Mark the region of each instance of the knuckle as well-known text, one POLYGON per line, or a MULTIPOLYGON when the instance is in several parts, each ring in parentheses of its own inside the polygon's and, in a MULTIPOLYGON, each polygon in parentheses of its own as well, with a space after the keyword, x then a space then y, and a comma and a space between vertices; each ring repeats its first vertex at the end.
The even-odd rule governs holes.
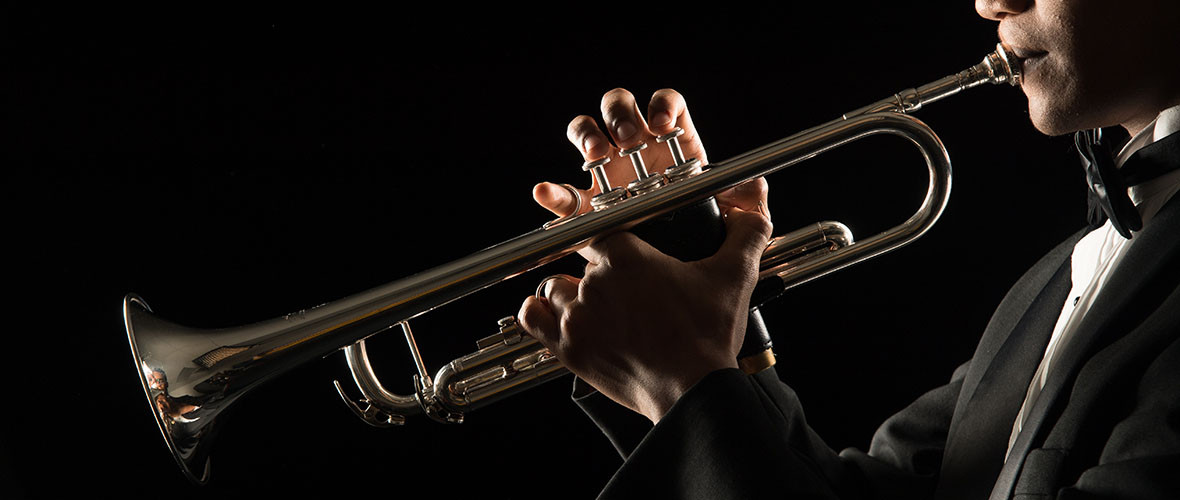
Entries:
POLYGON ((569 306, 570 303, 575 302, 578 298, 576 295, 576 287, 574 284, 577 280, 565 274, 550 281, 550 287, 547 293, 551 304, 554 309, 563 309, 569 306))
POLYGON ((608 265, 597 265, 592 268, 588 268, 586 273, 577 286, 577 293, 581 302, 579 305, 584 306, 587 304, 599 304, 608 293, 611 281, 611 274, 608 270, 608 265))
POLYGON ((742 210, 733 215, 740 218, 736 222, 748 229, 745 232, 751 240, 751 244, 765 242, 773 230, 773 226, 769 218, 756 211, 750 211, 742 210))
POLYGON ((547 335, 540 326, 540 319, 538 316, 539 312, 532 308, 522 308, 518 313, 519 322, 526 332, 530 333, 535 338, 544 341, 547 335))
POLYGON ((764 177, 758 177, 742 184, 740 188, 744 193, 759 200, 764 199, 767 197, 769 189, 768 183, 764 177))
POLYGON ((765 240, 769 238, 773 231, 773 224, 769 218, 760 214, 756 214, 755 230, 761 239, 765 240))
POLYGON ((765 203, 768 195, 768 185, 763 178, 757 178, 748 181, 726 191, 718 195, 718 200, 731 206, 735 206, 747 211, 761 211, 760 203, 765 203))
POLYGON ((639 265, 642 260, 642 254, 638 249, 639 238, 632 233, 625 230, 605 238, 602 243, 602 253, 607 266, 619 270, 627 270, 639 265))
POLYGON ((544 344, 550 343, 556 332, 549 331, 546 327, 546 321, 545 314, 552 314, 544 309, 548 307, 534 297, 529 297, 524 303, 517 315, 521 326, 532 336, 540 341, 544 344))
POLYGON ((587 326, 590 319, 590 315, 585 307, 577 306, 568 308, 564 311, 560 319, 560 327, 562 334, 559 344, 561 352, 567 352, 576 348, 585 338, 587 332, 593 328, 587 326))

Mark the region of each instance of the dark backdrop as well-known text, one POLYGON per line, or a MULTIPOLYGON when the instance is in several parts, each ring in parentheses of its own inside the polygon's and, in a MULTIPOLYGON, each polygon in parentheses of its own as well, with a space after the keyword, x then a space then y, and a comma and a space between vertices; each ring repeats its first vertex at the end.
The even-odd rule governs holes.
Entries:
MULTIPOLYGON (((164 317, 192 326, 223 327, 261 320, 321 303, 438 265, 536 228, 550 217, 530 200, 530 187, 543 180, 589 185, 577 152, 565 142, 565 124, 578 113, 597 114, 601 93, 621 85, 644 99, 660 87, 675 87, 685 95, 712 160, 720 161, 890 94, 975 64, 996 43, 994 24, 977 18, 970 3, 910 2, 855 8, 835 1, 819 6, 676 9, 559 4, 527 10, 436 8, 381 11, 56 13, 9 17, 5 86, 6 151, 10 285, 6 407, 0 437, 9 492, 41 498, 73 493, 191 498, 326 491, 400 496, 420 486, 445 496, 480 493, 495 498, 592 497, 621 461, 568 398, 568 378, 469 415, 467 424, 449 427, 418 417, 399 429, 372 429, 354 418, 338 400, 330 381, 349 377, 341 354, 296 369, 238 403, 216 445, 211 486, 194 489, 177 470, 148 412, 126 344, 120 306, 125 293, 138 292, 164 317)), ((992 309, 1012 281, 1083 220, 1083 187, 1066 139, 1041 137, 1030 127, 1021 93, 1008 87, 982 89, 926 109, 919 116, 939 132, 955 163, 955 188, 944 218, 924 239, 898 252, 793 291, 764 309, 777 345, 779 373, 800 392, 811 422, 835 449, 866 445, 877 423, 947 377, 970 353, 992 309)), ((771 177, 773 210, 778 233, 821 219, 842 220, 863 238, 912 214, 925 188, 924 170, 911 146, 873 138, 771 177)), ((428 314, 414 324, 430 370, 469 351, 550 272, 579 270, 576 257, 428 314)), ((371 347, 390 388, 407 392, 412 368, 398 335, 376 336, 371 347)))

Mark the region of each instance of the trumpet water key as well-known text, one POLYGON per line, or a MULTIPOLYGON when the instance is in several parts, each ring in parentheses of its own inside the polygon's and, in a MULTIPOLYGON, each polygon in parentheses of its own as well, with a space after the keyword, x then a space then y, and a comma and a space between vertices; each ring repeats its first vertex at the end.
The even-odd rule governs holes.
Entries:
MULTIPOLYGON (((168 447, 188 478, 199 483, 208 481, 210 446, 224 410, 261 383, 305 363, 343 349, 362 400, 349 399, 339 381, 335 384, 351 409, 365 421, 378 426, 401 424, 408 415, 422 413, 442 422, 461 422, 466 412, 567 373, 558 360, 508 318, 500 320, 496 333, 477 342, 477 351, 446 364, 431 377, 418 353, 408 321, 433 309, 577 251, 594 238, 634 225, 709 205, 712 196, 748 180, 761 177, 863 137, 883 133, 905 138, 921 150, 929 175, 929 188, 919 208, 908 220, 881 233, 856 241, 842 223, 822 222, 772 239, 763 256, 752 306, 756 306, 794 286, 903 246, 924 234, 938 219, 948 200, 951 176, 948 152, 931 129, 908 113, 962 90, 986 83, 1019 85, 1019 63, 1001 45, 983 61, 963 71, 913 89, 909 89, 825 123, 719 163, 706 166, 696 159, 684 159, 674 133, 657 138, 671 149, 675 163, 658 173, 648 171, 637 150, 625 152, 635 167, 638 178, 627 186, 613 186, 601 166, 606 160, 585 164, 604 191, 593 199, 591 211, 550 222, 540 228, 445 265, 325 304, 247 326, 210 330, 193 329, 174 324, 156 316, 141 297, 130 293, 122 304, 127 336, 143 389, 168 447), (396 326, 402 328, 417 366, 414 394, 396 395, 386 390, 372 371, 363 339, 396 326)), ((752 373, 774 362, 766 338, 752 343, 748 333, 741 366, 752 373)))

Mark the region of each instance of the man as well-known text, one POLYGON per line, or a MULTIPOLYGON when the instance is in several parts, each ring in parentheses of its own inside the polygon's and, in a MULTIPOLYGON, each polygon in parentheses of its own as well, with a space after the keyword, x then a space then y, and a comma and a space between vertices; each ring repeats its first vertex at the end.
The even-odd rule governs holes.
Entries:
MULTIPOLYGON (((928 393, 881 425, 869 451, 832 452, 808 427, 793 392, 769 369, 747 377, 734 362, 745 325, 745 309, 754 280, 758 257, 770 233, 764 182, 755 182, 719 196, 730 234, 716 256, 686 264, 664 256, 626 232, 601 239, 582 252, 589 262, 583 279, 548 279, 541 298, 527 298, 519 314, 522 324, 594 390, 577 383, 575 396, 628 459, 603 492, 603 497, 633 497, 648 491, 659 497, 742 498, 777 496, 861 498, 1180 498, 1180 261, 1180 204, 1174 195, 1180 183, 1180 64, 1180 4, 1168 0, 1123 2, 978 0, 975 8, 984 17, 999 22, 999 38, 1024 60, 1024 89, 1034 127, 1051 135, 1118 125, 1134 137, 1114 161, 1136 186, 1107 193, 1103 206, 1135 203, 1130 222, 1120 215, 1093 231, 1082 231, 1055 248, 1021 278, 997 308, 973 358, 956 370, 949 384, 928 393), (601 405, 601 394, 657 423, 646 436, 631 436, 615 425, 612 407, 601 405), (651 283, 669 283, 659 294, 651 283)), ((602 108, 607 131, 621 149, 681 127, 688 155, 706 158, 683 99, 671 90, 654 94, 645 122, 631 93, 617 89, 604 96, 602 108)), ((572 121, 568 137, 589 161, 616 152, 588 116, 572 121)), ((538 202, 558 214, 580 209, 565 188, 543 183, 533 191, 538 202)), ((1079 146, 1091 150, 1092 136, 1079 136, 1079 146)))

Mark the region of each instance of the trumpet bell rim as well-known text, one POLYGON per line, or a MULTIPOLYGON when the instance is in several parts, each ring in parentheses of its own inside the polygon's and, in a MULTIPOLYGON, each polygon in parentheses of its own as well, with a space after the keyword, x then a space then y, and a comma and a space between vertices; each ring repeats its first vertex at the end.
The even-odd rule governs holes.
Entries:
POLYGON ((157 398, 166 397, 166 390, 153 387, 153 383, 148 378, 148 373, 152 371, 152 367, 141 353, 140 345, 136 338, 135 318, 141 314, 152 314, 152 309, 142 297, 132 293, 124 297, 123 313, 127 337, 142 389, 154 419, 171 453, 189 480, 197 484, 206 484, 210 476, 210 459, 207 453, 201 453, 199 444, 191 448, 192 453, 184 454, 173 436, 172 427, 182 423, 167 421, 164 413, 158 406, 157 398))

